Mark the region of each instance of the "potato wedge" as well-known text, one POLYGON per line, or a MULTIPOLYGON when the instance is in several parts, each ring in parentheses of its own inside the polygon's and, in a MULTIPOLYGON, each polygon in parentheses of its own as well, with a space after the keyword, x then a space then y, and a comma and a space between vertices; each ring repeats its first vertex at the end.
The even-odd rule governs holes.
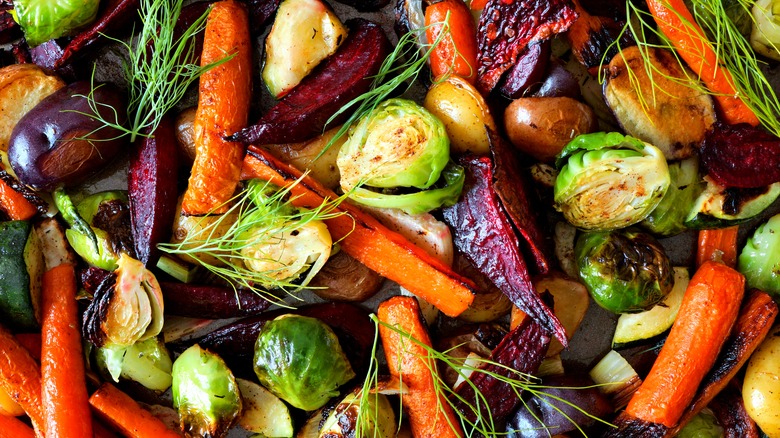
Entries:
POLYGON ((46 74, 41 68, 33 64, 15 64, 0 69, 0 150, 7 151, 10 137, 14 127, 23 116, 47 96, 66 85, 64 81, 58 77, 46 74))
POLYGON ((628 134, 650 143, 661 149, 668 160, 677 160, 690 157, 698 147, 707 131, 717 119, 712 98, 701 90, 685 84, 687 77, 694 78, 694 73, 682 69, 673 54, 661 49, 647 49, 647 55, 652 66, 647 66, 638 48, 634 46, 623 50, 610 61, 604 88, 605 99, 620 124, 628 134), (651 75, 647 74, 650 67, 651 75))

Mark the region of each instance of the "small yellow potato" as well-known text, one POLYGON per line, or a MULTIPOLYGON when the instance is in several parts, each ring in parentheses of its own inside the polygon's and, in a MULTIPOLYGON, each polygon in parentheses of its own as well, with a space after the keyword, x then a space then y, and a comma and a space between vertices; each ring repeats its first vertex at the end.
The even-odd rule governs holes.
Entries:
POLYGON ((543 162, 552 162, 557 154, 576 136, 595 131, 597 127, 597 119, 592 109, 587 105, 568 97, 530 97, 516 99, 506 109, 504 115, 504 121, 507 134, 513 145, 523 152, 543 162))
POLYGON ((443 122, 450 140, 452 152, 461 153, 487 154, 490 150, 490 144, 486 128, 495 131, 496 127, 494 120, 485 101, 478 91, 470 83, 459 77, 454 75, 441 82, 434 84, 429 90, 422 105, 443 122))
POLYGON ((754 353, 747 366, 742 391, 744 404, 748 414, 770 438, 780 438, 780 327, 775 327, 754 353))

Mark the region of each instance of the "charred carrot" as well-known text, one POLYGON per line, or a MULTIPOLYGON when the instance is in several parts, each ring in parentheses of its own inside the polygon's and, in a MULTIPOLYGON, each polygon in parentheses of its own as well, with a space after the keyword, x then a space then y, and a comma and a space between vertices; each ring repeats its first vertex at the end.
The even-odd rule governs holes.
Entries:
MULTIPOLYGON (((394 281, 413 293, 435 306, 448 316, 456 316, 466 310, 473 300, 473 283, 454 272, 451 268, 412 244, 401 235, 388 229, 371 216, 345 201, 339 205, 338 211, 347 213, 325 220, 334 241, 339 239, 342 250, 381 275, 394 281)), ((244 165, 242 179, 259 178, 281 187, 290 187, 292 203, 298 207, 313 208, 321 205, 327 199, 336 199, 337 195, 308 176, 295 183, 303 175, 300 171, 280 161, 262 149, 250 146, 244 165)))
POLYGON ((668 428, 674 427, 695 395, 699 384, 712 366, 736 319, 744 291, 745 277, 735 270, 717 262, 707 261, 700 267, 692 278, 686 291, 676 320, 650 372, 627 406, 625 414, 648 423, 661 425, 668 428))
POLYGON ((476 26, 469 7, 461 0, 443 0, 428 6, 425 10, 426 37, 431 43, 437 40, 444 29, 443 23, 448 20, 448 33, 442 35, 439 43, 430 54, 430 67, 434 77, 452 73, 464 78, 473 84, 476 80, 476 69, 477 49, 476 26))
POLYGON ((89 403, 96 412, 112 426, 128 437, 135 438, 181 438, 178 433, 170 429, 126 394, 110 384, 104 383, 89 399, 89 403))
POLYGON ((702 381, 696 396, 673 431, 672 437, 706 406, 728 385, 768 334, 773 325, 778 313, 778 306, 769 295, 762 291, 754 290, 747 299, 741 310, 730 335, 726 341, 714 365, 702 381))
POLYGON ((200 77, 198 105, 193 127, 196 149, 196 155, 182 207, 185 214, 206 214, 210 212, 221 212, 227 209, 226 203, 232 198, 239 180, 244 149, 242 143, 225 141, 223 137, 235 133, 246 126, 249 112, 249 98, 251 94, 251 83, 252 61, 248 14, 244 6, 233 0, 216 2, 208 16, 205 32, 201 60, 203 66, 222 60, 226 55, 233 55, 233 58, 207 71, 200 77))
POLYGON ((43 276, 42 299, 42 337, 41 368, 42 384, 41 389, 47 435, 61 437, 88 437, 93 435, 85 377, 85 368, 82 351, 82 340, 78 328, 76 295, 77 291, 74 268, 69 264, 61 264, 48 270, 43 276))
POLYGON ((31 203, 20 193, 15 190, 0 178, 0 208, 13 220, 26 220, 32 218, 37 212, 36 207, 31 203))
MULTIPOLYGON (((422 438, 441 438, 462 436, 457 418, 442 394, 435 390, 435 382, 436 364, 424 347, 386 326, 380 325, 379 330, 391 376, 401 379, 408 388, 408 393, 403 395, 402 402, 409 417, 409 421, 413 435, 422 438)), ((418 342, 430 346, 431 342, 425 325, 421 320, 419 306, 415 298, 396 296, 380 304, 377 314, 380 322, 408 334, 418 342)))
POLYGON ((30 355, 4 327, 0 326, 0 387, 8 393, 24 410, 30 419, 39 437, 43 437, 45 428, 44 414, 41 396, 41 376, 39 366, 30 355))
POLYGON ((0 414, 0 438, 34 438, 35 434, 32 428, 18 419, 14 417, 0 414))
POLYGON ((728 124, 747 123, 757 127, 759 121, 753 111, 738 98, 733 78, 730 72, 719 64, 717 54, 707 43, 707 39, 702 29, 698 25, 686 5, 684 0, 647 0, 647 4, 659 28, 677 50, 680 56, 713 93, 713 97, 718 103, 721 115, 728 124))
POLYGON ((42 344, 41 335, 38 333, 22 333, 14 335, 19 344, 23 346, 34 359, 40 361, 41 357, 41 352, 42 344))
POLYGON ((721 229, 700 230, 698 237, 697 266, 701 266, 705 262, 709 260, 715 261, 719 261, 730 267, 735 267, 737 258, 737 240, 739 225, 721 229))

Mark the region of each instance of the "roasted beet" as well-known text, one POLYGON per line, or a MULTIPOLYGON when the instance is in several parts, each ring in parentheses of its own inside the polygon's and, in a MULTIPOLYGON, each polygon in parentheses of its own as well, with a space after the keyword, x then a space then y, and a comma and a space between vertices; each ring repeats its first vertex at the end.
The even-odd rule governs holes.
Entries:
POLYGON ((581 95, 580 83, 576 79, 560 62, 556 61, 550 63, 548 67, 547 74, 538 90, 534 95, 536 97, 568 97, 574 99, 579 99, 581 95))
POLYGON ((250 21, 252 24, 252 30, 253 34, 260 34, 265 28, 264 24, 267 24, 274 15, 281 1, 282 0, 249 0, 246 2, 250 17, 250 21))
POLYGON ((127 149, 127 139, 119 130, 105 125, 87 114, 95 115, 86 96, 90 95, 95 101, 101 119, 125 123, 127 116, 123 94, 111 85, 105 84, 92 88, 89 82, 76 82, 57 91, 47 97, 25 115, 14 128, 9 142, 8 157, 12 167, 21 182, 41 190, 52 190, 60 185, 73 185, 81 182, 93 174, 103 169, 120 154, 127 149))
POLYGON ((780 139, 766 132, 760 128, 751 126, 747 124, 729 125, 717 122, 707 134, 701 147, 700 156, 702 164, 711 178, 720 185, 728 187, 747 188, 757 188, 780 181, 780 139))
POLYGON ((539 85, 544 77, 546 68, 549 60, 551 48, 551 43, 548 41, 536 42, 527 45, 519 55, 516 63, 509 71, 503 79, 499 87, 501 94, 510 99, 515 99, 521 97, 530 90, 539 85))
POLYGON ((483 94, 487 94, 496 86, 502 75, 514 65, 523 49, 533 41, 542 41, 567 30, 578 17, 572 5, 568 0, 517 0, 513 1, 497 0, 489 0, 480 16, 478 31, 478 50, 477 87, 483 94))
POLYGON ((338 2, 352 7, 361 12, 374 12, 378 11, 389 3, 389 0, 337 0, 338 2))
POLYGON ((131 226, 137 259, 149 266, 155 265, 159 255, 156 245, 169 240, 176 211, 178 166, 176 140, 172 118, 165 116, 151 136, 142 138, 137 143, 128 168, 128 184, 130 207, 131 226))
POLYGON ((265 310, 270 306, 270 302, 259 295, 247 290, 241 289, 234 290, 228 287, 205 285, 198 285, 170 282, 160 282, 167 314, 196 318, 219 319, 241 317, 255 315, 265 310))
MULTIPOLYGON (((337 52, 326 60, 307 76, 262 117, 256 124, 228 137, 228 141, 238 141, 254 144, 291 143, 303 141, 322 133, 328 119, 345 104, 369 89, 373 76, 377 74, 382 63, 390 50, 390 43, 381 27, 377 24, 363 19, 354 19, 347 23, 350 29, 349 35, 339 48, 337 52)), ((349 114, 344 114, 331 124, 342 123, 349 114)))

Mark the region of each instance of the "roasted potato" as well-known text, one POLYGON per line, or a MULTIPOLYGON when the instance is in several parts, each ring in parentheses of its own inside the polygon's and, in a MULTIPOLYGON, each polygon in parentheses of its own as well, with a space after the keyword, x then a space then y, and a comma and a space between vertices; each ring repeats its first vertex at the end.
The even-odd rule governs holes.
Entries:
POLYGON ((652 144, 662 150, 667 160, 677 160, 690 157, 698 147, 707 131, 715 121, 716 117, 712 98, 702 90, 690 85, 690 78, 695 77, 693 72, 683 70, 674 55, 667 50, 648 48, 646 53, 653 66, 646 66, 638 47, 634 46, 625 49, 616 55, 610 62, 604 87, 605 100, 626 133, 652 144), (648 75, 648 67, 652 73, 648 75))
POLYGON ((193 106, 184 110, 177 115, 175 122, 175 127, 177 143, 182 154, 181 155, 185 157, 192 163, 195 159, 196 151, 193 128, 195 116, 198 108, 193 106))
POLYGON ((751 358, 746 369, 742 392, 745 407, 749 415, 769 437, 780 437, 780 399, 776 395, 780 393, 780 327, 776 327, 767 337, 754 353, 751 358))
POLYGON ((341 251, 330 257, 325 265, 309 284, 315 294, 324 299, 335 301, 350 301, 359 302, 367 300, 379 290, 384 280, 381 276, 370 269, 343 251, 341 251))

